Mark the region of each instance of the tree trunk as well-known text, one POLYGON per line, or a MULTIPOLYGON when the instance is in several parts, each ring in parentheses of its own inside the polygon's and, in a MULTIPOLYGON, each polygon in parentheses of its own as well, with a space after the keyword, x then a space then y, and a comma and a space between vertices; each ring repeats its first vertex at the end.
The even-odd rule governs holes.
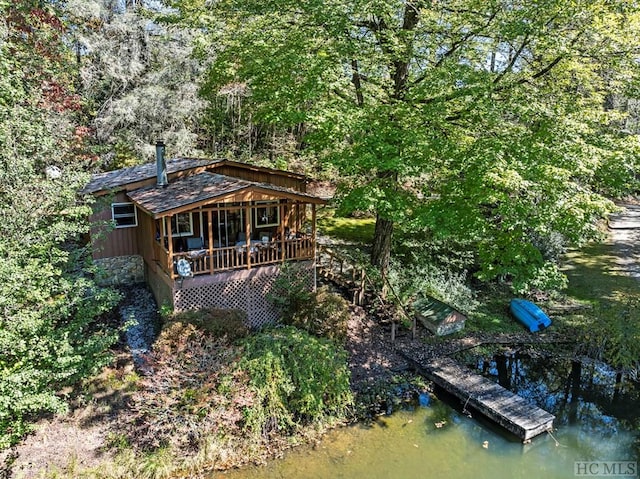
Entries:
POLYGON ((571 394, 571 400, 568 411, 568 418, 569 424, 576 424, 578 421, 578 411, 582 369, 582 362, 573 359, 569 379, 570 388, 568 388, 571 394))
POLYGON ((390 259, 391 243, 394 225, 393 221, 382 217, 378 213, 376 220, 371 257, 371 261, 372 265, 378 268, 383 276, 385 276, 388 269, 390 259))

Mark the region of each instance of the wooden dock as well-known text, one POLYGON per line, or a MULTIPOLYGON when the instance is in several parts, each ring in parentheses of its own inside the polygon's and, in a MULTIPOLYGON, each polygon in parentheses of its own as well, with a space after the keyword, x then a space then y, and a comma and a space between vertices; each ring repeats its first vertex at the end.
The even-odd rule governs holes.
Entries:
POLYGON ((552 429, 555 416, 540 408, 527 402, 521 397, 511 392, 494 382, 461 366, 451 358, 437 358, 421 364, 416 363, 419 372, 439 386, 460 399, 464 404, 465 409, 474 409, 500 425, 520 438, 523 442, 527 442, 536 436, 552 429))

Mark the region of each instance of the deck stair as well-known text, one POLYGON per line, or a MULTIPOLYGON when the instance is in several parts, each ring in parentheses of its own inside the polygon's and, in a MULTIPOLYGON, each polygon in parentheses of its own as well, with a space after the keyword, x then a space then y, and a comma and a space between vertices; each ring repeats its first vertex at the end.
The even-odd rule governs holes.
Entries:
POLYGON ((317 269, 318 275, 328 281, 330 281, 349 293, 352 303, 356 305, 362 305, 366 303, 368 298, 372 293, 367 288, 368 281, 366 271, 363 267, 355 265, 354 263, 339 252, 325 246, 319 244, 317 254, 317 269))

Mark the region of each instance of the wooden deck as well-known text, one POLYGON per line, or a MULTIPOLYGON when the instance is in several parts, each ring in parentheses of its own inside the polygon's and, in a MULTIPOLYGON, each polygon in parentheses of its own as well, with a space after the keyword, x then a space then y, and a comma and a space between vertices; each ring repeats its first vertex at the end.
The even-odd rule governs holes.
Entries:
POLYGON ((416 365, 419 372, 439 386, 460 399, 464 404, 465 409, 474 409, 500 425, 520 438, 523 442, 527 442, 536 436, 552 429, 555 416, 540 408, 527 402, 521 397, 505 389, 496 383, 463 367, 450 358, 438 358, 416 365))

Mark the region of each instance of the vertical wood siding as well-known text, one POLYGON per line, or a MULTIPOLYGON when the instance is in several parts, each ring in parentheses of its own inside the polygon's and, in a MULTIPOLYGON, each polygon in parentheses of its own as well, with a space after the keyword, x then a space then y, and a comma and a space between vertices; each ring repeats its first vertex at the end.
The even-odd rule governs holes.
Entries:
POLYGON ((291 177, 283 176, 263 171, 252 170, 232 165, 225 165, 212 170, 216 173, 255 182, 263 183, 267 183, 278 186, 289 188, 301 192, 306 192, 306 185, 305 181, 291 177))
POLYGON ((140 210, 137 211, 138 217, 138 227, 112 229, 110 222, 112 218, 111 207, 111 203, 127 203, 131 202, 123 191, 113 196, 110 202, 102 197, 96 205, 91 220, 93 226, 91 231, 92 245, 92 254, 94 259, 139 254, 138 241, 138 231, 140 227, 140 219, 143 214, 140 210))

